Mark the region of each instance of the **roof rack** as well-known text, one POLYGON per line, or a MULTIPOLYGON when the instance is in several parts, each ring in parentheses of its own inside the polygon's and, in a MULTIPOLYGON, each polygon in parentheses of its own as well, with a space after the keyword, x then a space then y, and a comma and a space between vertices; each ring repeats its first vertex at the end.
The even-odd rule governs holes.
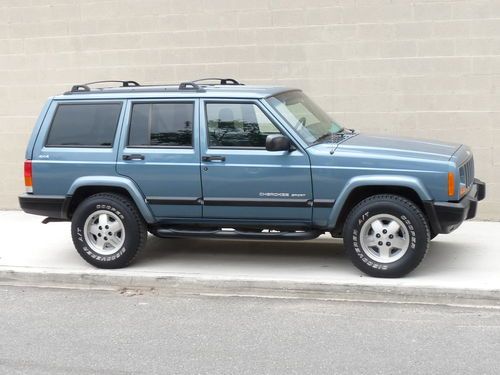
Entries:
POLYGON ((90 89, 89 85, 104 83, 120 83, 123 85, 120 87, 136 87, 141 85, 138 82, 129 80, 130 81, 114 80, 105 80, 103 81, 96 81, 72 86, 71 91, 71 92, 75 92, 90 91, 90 89))
POLYGON ((109 80, 98 81, 81 84, 73 85, 70 91, 64 93, 66 95, 88 93, 100 93, 123 92, 123 88, 127 88, 131 91, 136 92, 142 91, 146 92, 153 91, 157 91, 162 88, 166 90, 168 88, 171 90, 187 91, 191 90, 201 92, 205 91, 205 86, 222 85, 237 86, 244 85, 232 78, 203 78, 197 80, 181 82, 180 84, 166 84, 142 85, 135 81, 109 80), (97 88, 94 92, 90 86, 96 84, 101 84, 103 83, 119 83, 122 85, 116 87, 97 88), (206 81, 218 81, 218 83, 210 83, 200 84, 206 81))
POLYGON ((206 81, 219 81, 220 83, 220 85, 245 85, 241 83, 240 83, 236 80, 232 78, 201 78, 203 79, 198 79, 190 82, 196 83, 206 81))

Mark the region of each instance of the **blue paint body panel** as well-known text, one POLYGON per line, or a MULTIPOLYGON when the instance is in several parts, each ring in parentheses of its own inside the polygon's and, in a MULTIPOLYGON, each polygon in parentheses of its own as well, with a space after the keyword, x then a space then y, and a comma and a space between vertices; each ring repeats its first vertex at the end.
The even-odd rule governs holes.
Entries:
MULTIPOLYGON (((74 181, 80 177, 87 176, 116 176, 116 159, 118 151, 118 137, 119 131, 116 132, 115 139, 112 147, 108 148, 74 147, 49 147, 45 146, 51 122, 60 101, 53 100, 47 108, 47 113, 44 119, 32 150, 33 154, 33 193, 43 195, 66 195, 74 181)), ((123 109, 119 119, 119 124, 123 123, 123 109)), ((91 101, 98 103, 107 102, 106 101, 91 101)), ((74 100, 70 103, 79 103, 74 100)), ((121 101, 124 107, 125 101, 121 101)), ((112 100, 112 102, 117 102, 117 100, 112 100)))
MULTIPOLYGON (((284 200, 290 199, 306 201, 313 200, 309 157, 305 151, 299 149, 292 152, 285 151, 271 152, 261 149, 210 148, 207 141, 205 125, 199 131, 202 154, 209 156, 222 156, 226 160, 221 162, 202 162, 202 172, 203 198, 207 200, 257 200, 262 199, 263 205, 252 207, 235 205, 203 205, 203 218, 232 218, 270 220, 297 220, 307 223, 311 223, 312 213, 312 207, 304 204, 304 207, 266 207, 264 199, 274 198, 284 200)), ((272 116, 267 109, 257 101, 250 101, 263 111, 283 133, 288 135, 286 128, 282 127, 272 116)), ((206 124, 205 111, 201 111, 201 123, 206 124)), ((240 103, 237 99, 228 99, 232 103, 240 103)))
POLYGON ((373 137, 362 134, 356 134, 337 145, 321 144, 308 148, 308 152, 311 158, 314 194, 318 198, 335 198, 336 202, 334 209, 330 212, 324 209, 315 211, 314 220, 316 225, 321 226, 334 227, 343 204, 353 189, 357 187, 368 186, 398 186, 410 188, 416 192, 422 200, 449 201, 447 193, 447 179, 448 173, 453 166, 449 160, 451 156, 459 146, 443 143, 429 143, 425 141, 384 137, 373 137))
POLYGON ((308 146, 264 98, 289 90, 285 88, 252 86, 224 87, 213 86, 203 91, 174 92, 170 91, 79 94, 57 96, 48 100, 36 123, 26 151, 26 159, 33 161, 33 195, 48 196, 72 196, 78 188, 88 186, 117 187, 126 189, 148 223, 164 222, 173 223, 184 220, 212 223, 232 221, 268 227, 290 223, 328 230, 335 227, 344 204, 354 190, 361 187, 394 186, 412 189, 423 201, 456 201, 460 199, 459 194, 448 196, 448 173, 453 172, 459 185, 459 167, 472 158, 469 147, 449 143, 357 134, 349 134, 339 140, 308 146), (254 103, 295 146, 293 151, 270 152, 265 149, 213 148, 208 146, 204 105, 210 100, 254 103), (59 103, 89 103, 120 102, 122 106, 115 138, 112 147, 103 148, 69 147, 46 147, 45 143, 52 119, 59 103), (194 102, 193 147, 127 147, 132 103, 153 102, 194 102), (219 162, 203 161, 203 156, 222 156, 226 160, 219 162), (140 160, 124 160, 123 155, 140 154, 145 158, 140 160))
MULTIPOLYGON (((135 182, 146 198, 152 202, 167 197, 171 199, 196 199, 202 197, 200 173, 200 150, 198 133, 194 132, 193 141, 193 147, 187 148, 127 147, 129 123, 128 119, 124 124, 120 139, 116 170, 120 175, 127 176, 135 182), (123 160, 123 154, 139 154, 144 155, 144 160, 123 160)), ((201 218, 202 210, 201 205, 169 204, 149 204, 156 218, 173 217, 180 217, 201 218)), ((125 118, 130 119, 131 104, 144 102, 144 100, 133 100, 128 103, 125 113, 125 118)), ((177 100, 155 100, 155 103, 175 103, 177 100)), ((199 112, 199 100, 193 99, 192 101, 195 105, 195 113, 199 112)), ((193 125, 194 129, 198 129, 198 116, 195 116, 193 125)))

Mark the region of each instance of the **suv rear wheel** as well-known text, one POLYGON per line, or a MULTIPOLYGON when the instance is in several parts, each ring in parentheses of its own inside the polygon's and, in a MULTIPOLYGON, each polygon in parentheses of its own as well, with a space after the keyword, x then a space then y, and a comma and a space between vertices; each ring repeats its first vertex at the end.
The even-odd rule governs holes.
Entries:
POLYGON ((421 210, 412 202, 402 197, 394 195, 375 195, 364 200, 354 207, 347 219, 344 226, 344 244, 348 254, 356 267, 370 276, 379 277, 401 277, 412 271, 423 259, 428 249, 430 238, 430 232, 428 224, 421 210))
POLYGON ((73 242, 79 254, 90 264, 99 268, 119 268, 127 266, 144 246, 147 239, 147 229, 144 221, 131 201, 120 195, 112 193, 100 193, 92 196, 84 200, 77 208, 72 219, 72 234, 73 242))

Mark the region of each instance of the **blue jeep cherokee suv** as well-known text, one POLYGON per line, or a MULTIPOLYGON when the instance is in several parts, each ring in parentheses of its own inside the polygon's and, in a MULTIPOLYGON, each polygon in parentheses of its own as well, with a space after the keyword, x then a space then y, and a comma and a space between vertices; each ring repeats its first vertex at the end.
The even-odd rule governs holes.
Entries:
POLYGON ((280 87, 242 85, 232 78, 200 80, 173 85, 143 86, 134 81, 116 81, 119 87, 102 87, 102 82, 77 85, 63 95, 49 98, 37 121, 27 148, 25 167, 26 193, 19 197, 21 208, 27 213, 48 216, 44 221, 71 220, 73 241, 80 255, 89 263, 99 268, 117 268, 127 266, 146 242, 148 232, 160 237, 195 237, 294 240, 312 239, 326 232, 344 238, 345 249, 355 265, 370 276, 397 277, 407 274, 421 262, 433 237, 440 233, 449 233, 476 214, 477 202, 485 197, 485 184, 474 178, 473 154, 466 145, 361 134, 341 126, 299 90, 280 87))

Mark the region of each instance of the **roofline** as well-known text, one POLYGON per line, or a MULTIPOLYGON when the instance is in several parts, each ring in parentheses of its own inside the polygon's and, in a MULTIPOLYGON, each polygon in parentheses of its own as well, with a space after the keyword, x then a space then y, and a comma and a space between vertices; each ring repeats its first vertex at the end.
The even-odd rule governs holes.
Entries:
MULTIPOLYGON (((284 92, 294 90, 289 88, 277 86, 246 86, 233 78, 204 78, 200 79, 187 81, 176 84, 165 84, 141 85, 137 81, 129 80, 110 80, 90 82, 82 84, 73 85, 70 91, 65 92, 62 96, 79 97, 82 95, 94 97, 102 97, 101 95, 111 94, 115 98, 120 95, 124 97, 142 97, 151 93, 171 95, 168 94, 175 93, 183 97, 216 97, 215 92, 220 91, 222 97, 227 96, 236 97, 240 92, 242 97, 263 99, 284 92), (112 87, 93 87, 100 84, 112 84, 112 87)), ((56 99, 63 99, 59 95, 56 99)))

